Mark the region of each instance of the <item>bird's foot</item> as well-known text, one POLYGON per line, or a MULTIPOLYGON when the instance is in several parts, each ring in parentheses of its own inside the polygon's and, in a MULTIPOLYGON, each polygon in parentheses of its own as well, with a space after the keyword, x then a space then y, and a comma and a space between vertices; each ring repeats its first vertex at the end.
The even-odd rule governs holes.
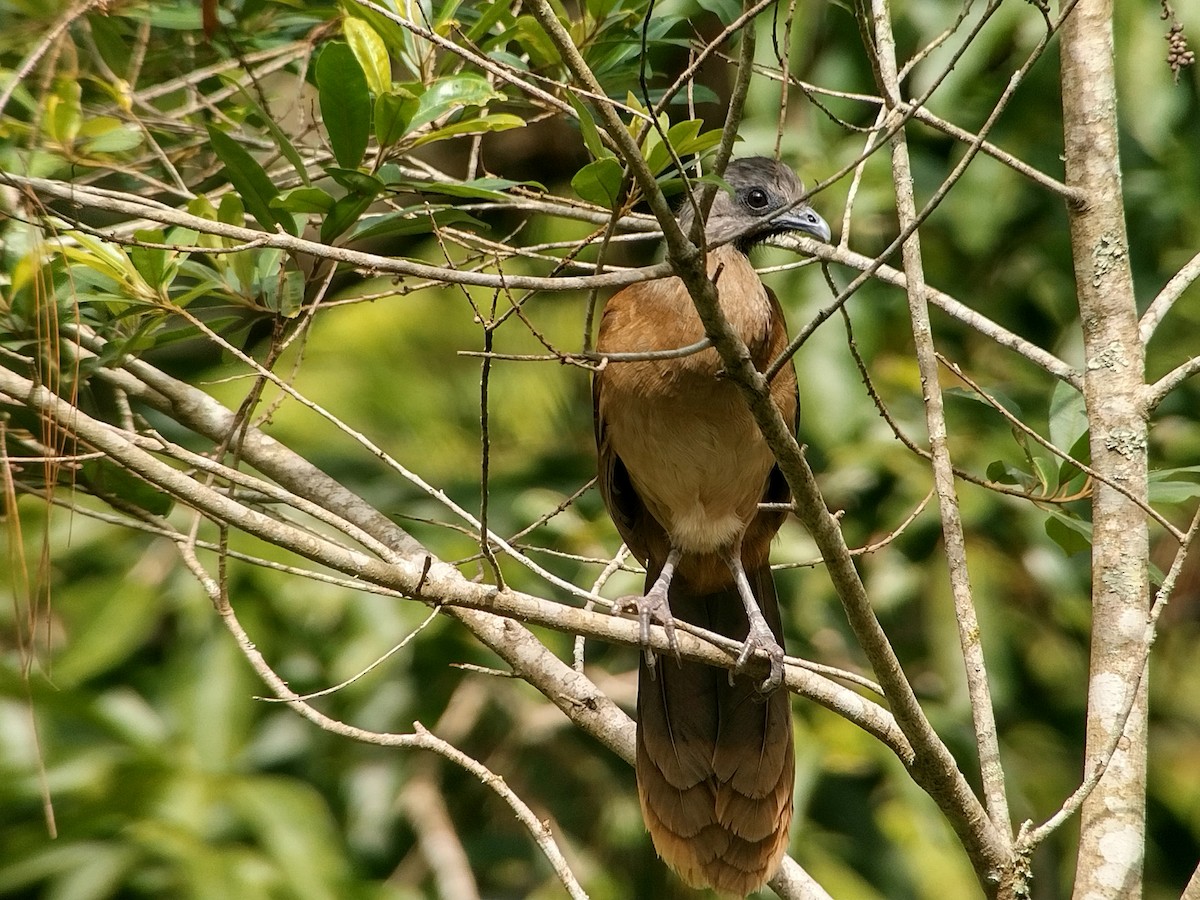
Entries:
POLYGON ((749 631, 736 662, 734 671, 742 672, 758 651, 764 651, 768 658, 770 669, 768 676, 757 688, 763 694, 771 694, 783 683, 784 651, 765 621, 759 618, 751 621, 749 631))
POLYGON ((637 615, 640 627, 640 641, 645 653, 647 665, 653 669, 657 658, 650 646, 650 625, 657 624, 664 628, 671 651, 678 657, 678 648, 674 620, 670 609, 666 591, 652 589, 644 595, 628 595, 617 600, 614 607, 615 612, 637 615))

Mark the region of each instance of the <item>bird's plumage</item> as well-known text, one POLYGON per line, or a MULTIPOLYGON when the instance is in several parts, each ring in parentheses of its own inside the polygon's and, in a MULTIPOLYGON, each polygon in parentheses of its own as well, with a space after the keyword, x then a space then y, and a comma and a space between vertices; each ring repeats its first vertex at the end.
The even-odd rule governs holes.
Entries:
MULTIPOLYGON (((712 348, 681 358, 610 363, 594 377, 593 392, 601 494, 623 540, 647 569, 646 600, 665 594, 671 617, 765 648, 776 666, 783 655, 779 608, 768 563, 770 542, 784 520, 783 511, 759 509, 761 502, 786 503, 791 495, 738 387, 722 377, 720 357, 712 348)), ((763 697, 754 678, 692 663, 650 665, 644 660, 639 676, 637 778, 644 818, 660 855, 690 884, 742 896, 762 885, 776 870, 788 843, 794 764, 788 693, 777 690, 763 697)), ((788 344, 783 314, 775 295, 762 283, 745 254, 751 244, 772 232, 801 230, 828 240, 828 225, 800 199, 804 188, 791 170, 771 160, 756 158, 732 161, 724 176, 732 192, 718 191, 706 222, 707 268, 728 323, 748 347, 755 366, 763 370, 788 344)), ((700 341, 705 331, 681 279, 668 278, 626 287, 607 302, 596 347, 600 353, 672 350, 700 341)), ((798 399, 794 369, 783 366, 771 384, 771 398, 787 422, 797 423, 798 399)), ((695 217, 687 202, 679 215, 686 233, 695 217)))

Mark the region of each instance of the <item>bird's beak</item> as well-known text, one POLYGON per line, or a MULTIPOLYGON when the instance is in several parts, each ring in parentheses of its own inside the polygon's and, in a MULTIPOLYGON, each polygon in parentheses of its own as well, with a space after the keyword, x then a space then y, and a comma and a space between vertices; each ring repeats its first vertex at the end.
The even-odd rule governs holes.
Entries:
POLYGON ((829 225, 822 217, 807 205, 801 205, 774 219, 772 225, 774 230, 797 232, 807 234, 827 244, 831 241, 832 233, 829 225))

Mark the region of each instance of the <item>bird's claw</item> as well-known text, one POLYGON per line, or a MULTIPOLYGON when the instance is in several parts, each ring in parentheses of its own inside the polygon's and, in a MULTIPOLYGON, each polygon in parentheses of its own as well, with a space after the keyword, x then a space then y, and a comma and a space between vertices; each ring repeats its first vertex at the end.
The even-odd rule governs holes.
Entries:
POLYGON ((674 621, 666 594, 653 589, 645 595, 628 595, 617 600, 614 608, 616 612, 636 615, 640 628, 640 641, 645 653, 647 665, 652 668, 656 662, 656 658, 650 646, 650 625, 657 624, 664 628, 670 649, 678 658, 679 652, 674 621))
MULTIPOLYGON (((770 669, 768 677, 757 687, 761 694, 771 694, 783 683, 784 650, 765 623, 753 622, 736 661, 734 671, 741 672, 759 650, 764 651, 768 658, 770 669)), ((729 676, 732 680, 732 671, 729 676)))

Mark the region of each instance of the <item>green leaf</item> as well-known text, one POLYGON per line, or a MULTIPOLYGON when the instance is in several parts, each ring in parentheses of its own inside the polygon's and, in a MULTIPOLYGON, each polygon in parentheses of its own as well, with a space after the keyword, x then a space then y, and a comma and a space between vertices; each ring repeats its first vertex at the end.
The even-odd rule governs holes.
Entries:
POLYGON ((303 160, 287 135, 276 121, 276 117, 269 114, 245 88, 242 84, 231 75, 224 74, 220 76, 224 82, 235 88, 242 103, 255 114, 256 118, 266 127, 281 152, 288 160, 306 186, 311 183, 303 160))
POLYGON ((556 47, 538 21, 531 15, 520 15, 516 23, 516 35, 521 47, 527 54, 532 65, 538 68, 545 68, 557 65, 561 61, 556 47))
MULTIPOLYGON (((228 280, 232 278, 232 287, 235 294, 249 289, 253 282, 254 276, 253 254, 249 251, 244 250, 235 253, 217 255, 216 260, 223 279, 228 280)), ((226 194, 222 198, 218 211, 218 221, 228 224, 244 225, 244 209, 241 198, 236 194, 226 194)))
MULTIPOLYGON (((129 258, 141 276, 150 286, 161 290, 166 287, 165 276, 169 256, 174 254, 166 250, 134 245, 129 248, 129 258)), ((165 242, 165 234, 159 229, 137 230, 134 235, 137 241, 160 244, 165 242)))
POLYGON ((487 225, 466 213, 452 208, 442 208, 431 213, 422 209, 404 210, 371 217, 364 219, 350 237, 354 240, 359 240, 382 237, 391 237, 430 233, 436 226, 467 224, 485 230, 487 225))
POLYGON ((1053 460, 1036 454, 1032 459, 1034 474, 1042 490, 1049 495, 1053 495, 1058 488, 1059 482, 1057 471, 1058 467, 1053 460))
POLYGON ((53 91, 46 97, 44 126, 49 137, 56 143, 65 148, 72 147, 79 132, 83 121, 81 105, 81 85, 77 80, 64 78, 58 80, 53 91))
POLYGON ((283 272, 282 276, 266 282, 265 298, 268 309, 287 318, 294 318, 302 307, 304 298, 304 275, 295 269, 283 272))
POLYGON ((85 139, 81 151, 86 154, 120 154, 134 149, 144 143, 144 133, 134 126, 128 125, 113 117, 101 116, 84 122, 81 126, 79 136, 85 139))
POLYGON ((419 99, 409 91, 401 92, 386 92, 378 94, 374 108, 374 124, 376 140, 380 147, 390 147, 400 140, 409 129, 409 125, 419 106, 419 99))
POLYGON ((124 501, 157 516, 163 516, 170 512, 173 505, 172 499, 157 488, 106 459, 88 460, 80 467, 80 481, 91 489, 103 494, 118 497, 124 501))
POLYGON ((679 158, 703 152, 717 145, 721 138, 721 130, 712 130, 701 135, 700 130, 704 122, 698 118, 677 123, 667 130, 667 140, 665 144, 659 140, 647 140, 648 153, 647 162, 651 169, 656 173, 666 168, 672 161, 669 148, 673 148, 679 158))
POLYGON ((1044 526, 1047 535, 1069 555, 1090 550, 1092 541, 1092 524, 1058 510, 1051 510, 1044 526))
POLYGON ((568 93, 567 98, 578 115, 578 121, 585 146, 594 160, 609 156, 614 156, 614 153, 604 146, 597 126, 589 108, 575 95, 568 93))
POLYGON ((324 47, 316 63, 316 75, 321 113, 335 157, 342 167, 353 169, 361 163, 369 140, 371 121, 371 106, 366 77, 352 50, 345 43, 331 42, 324 47))
POLYGON ((433 194, 470 199, 501 200, 506 198, 504 192, 515 186, 522 185, 529 186, 545 191, 545 186, 537 182, 527 181, 518 181, 496 178, 481 178, 466 182, 433 182, 415 181, 408 178, 395 166, 383 166, 379 173, 390 189, 410 191, 421 194, 433 194))
POLYGON ((1089 432, 1085 430, 1068 450, 1071 460, 1063 460, 1059 468, 1058 479, 1061 484, 1065 485, 1080 475, 1082 471, 1073 460, 1077 460, 1085 464, 1090 460, 1089 432))
POLYGON ((278 223, 294 235, 295 225, 290 216, 283 215, 282 211, 271 208, 270 201, 278 195, 278 190, 261 165, 235 140, 210 124, 207 128, 211 144, 224 165, 227 176, 244 203, 245 207, 266 231, 274 232, 278 223))
POLYGON ((1026 484, 1029 475, 1001 460, 995 460, 986 467, 986 475, 989 480, 1001 484, 1015 485, 1026 484))
POLYGON ((301 187, 281 194, 271 201, 272 206, 278 207, 293 213, 306 213, 327 214, 334 204, 334 198, 328 193, 322 189, 310 187, 301 187))
POLYGON ((506 27, 511 27, 516 23, 508 4, 501 2, 494 2, 488 4, 481 16, 469 29, 466 34, 467 40, 476 43, 483 43, 483 39, 495 24, 502 21, 506 27))
POLYGON ((417 110, 407 128, 412 131, 432 122, 452 111, 471 106, 483 107, 493 100, 503 99, 504 95, 494 90, 487 80, 477 74, 468 73, 437 79, 421 96, 417 110))
POLYGON ((466 119, 449 125, 422 136, 413 142, 412 146, 417 147, 430 143, 465 134, 498 132, 525 126, 525 120, 513 114, 494 114, 475 118, 466 119))
POLYGON ((1056 447, 1069 452, 1083 434, 1087 433, 1089 426, 1085 402, 1082 394, 1067 382, 1059 380, 1055 385, 1050 402, 1049 415, 1049 439, 1056 447))
POLYGON ((391 88, 391 64, 386 45, 381 37, 371 26, 361 19, 353 17, 344 17, 343 22, 343 31, 349 46, 365 75, 368 87, 377 97, 391 88))
POLYGON ((331 243, 353 225, 358 220, 374 201, 374 197, 365 197, 355 194, 349 194, 336 202, 322 224, 320 232, 321 241, 325 243, 331 243))
POLYGON ((326 168, 325 172, 341 186, 351 192, 365 196, 375 197, 384 192, 386 187, 382 180, 374 175, 354 169, 346 169, 332 166, 326 168))
POLYGON ((722 136, 722 131, 717 128, 701 134, 700 130, 704 121, 696 119, 678 123, 668 131, 668 138, 671 145, 680 157, 703 153, 719 144, 722 136))
POLYGON ((613 210, 618 205, 623 172, 620 162, 615 157, 606 157, 589 163, 572 178, 572 187, 579 196, 585 200, 613 210))
POLYGON ((232 193, 223 196, 216 214, 216 220, 221 223, 244 226, 245 207, 241 197, 232 193))
POLYGON ((1153 503, 1182 503, 1200 496, 1200 482, 1183 476, 1194 476, 1200 473, 1200 465, 1159 470, 1150 473, 1148 485, 1148 499, 1153 503))

